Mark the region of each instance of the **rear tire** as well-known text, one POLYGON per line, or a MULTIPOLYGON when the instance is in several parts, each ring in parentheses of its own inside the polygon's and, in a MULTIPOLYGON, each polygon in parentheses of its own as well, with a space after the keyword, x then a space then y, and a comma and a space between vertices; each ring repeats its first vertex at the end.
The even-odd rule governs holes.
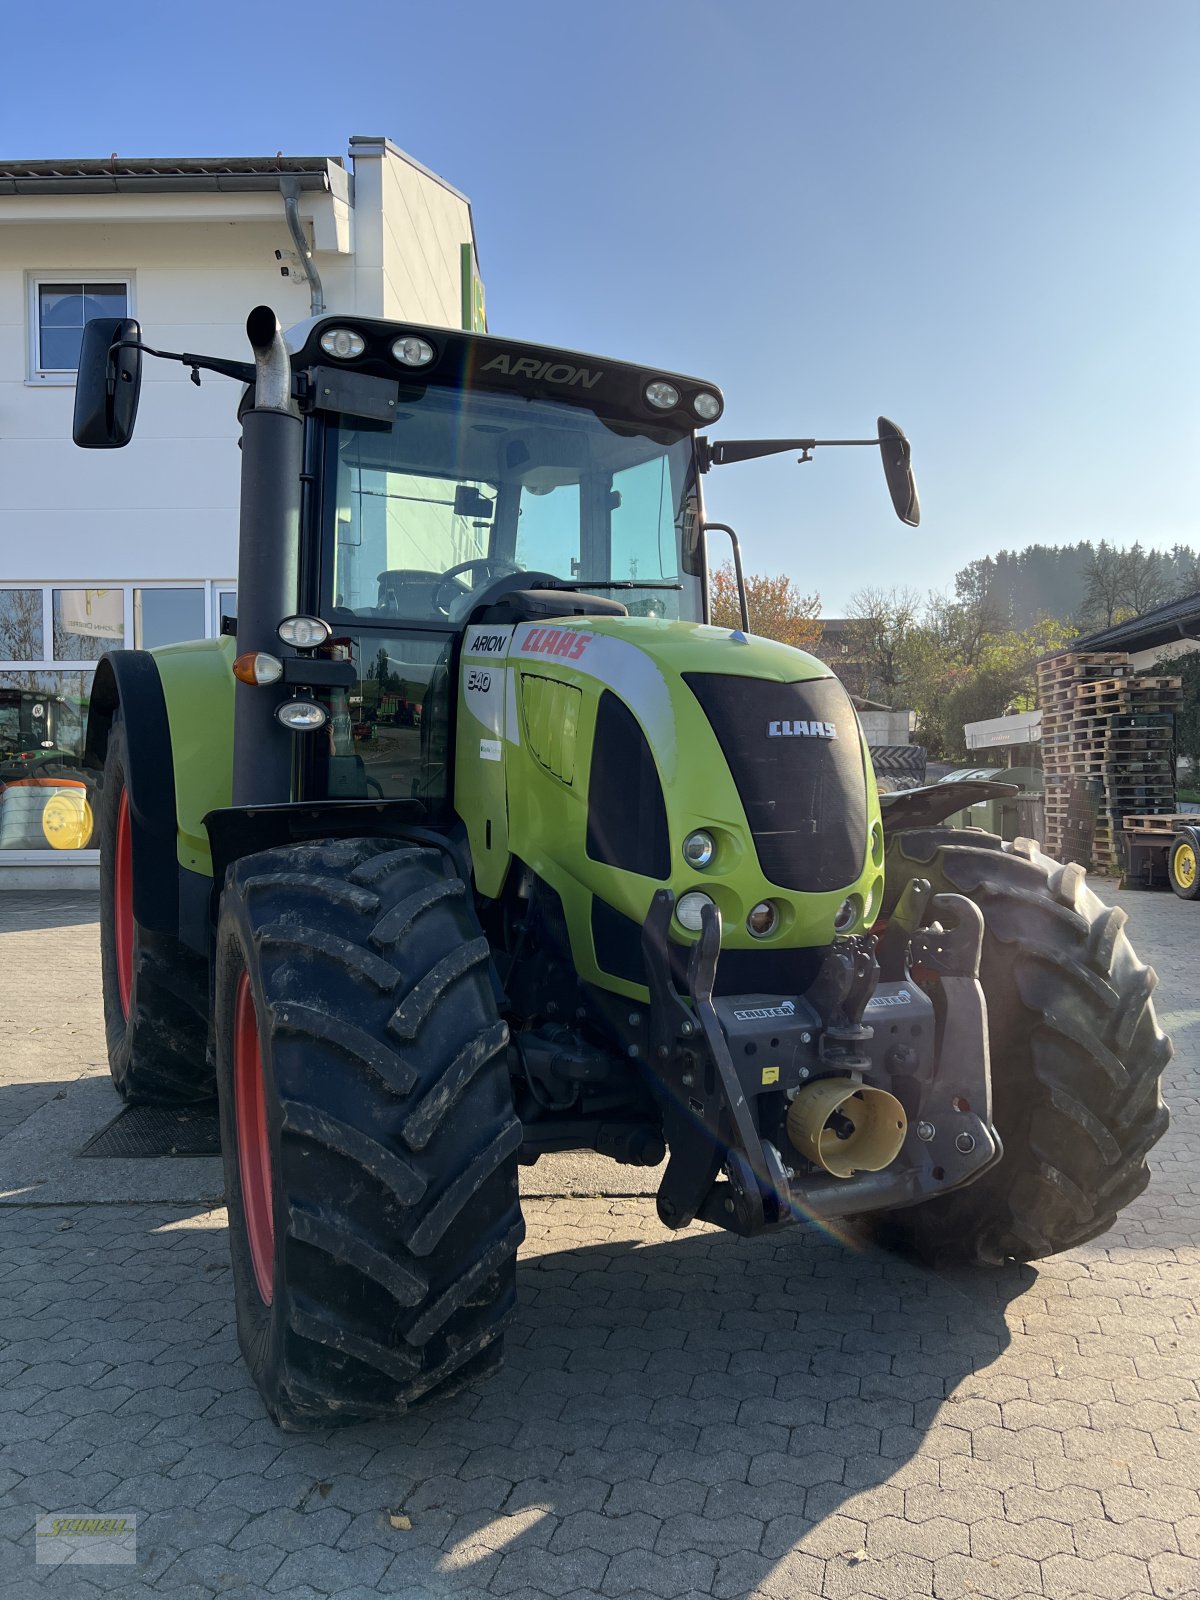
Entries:
POLYGON ((134 915, 132 888, 132 835, 127 784, 127 749, 122 719, 115 719, 107 748, 99 806, 101 962, 103 1006, 110 1069, 116 1089, 129 1102, 155 1104, 188 1103, 212 1098, 216 1079, 207 1057, 207 965, 176 938, 147 929, 134 915))
POLYGON ((1176 895, 1187 900, 1200 899, 1200 853, 1193 838, 1187 834, 1180 834, 1173 839, 1168 852, 1168 873, 1171 887, 1176 895))
POLYGON ((996 1263, 1040 1258, 1079 1245, 1107 1231, 1150 1180, 1145 1157, 1169 1122, 1159 1087, 1172 1047, 1157 1025, 1151 997, 1157 975, 1138 960, 1123 930, 1126 912, 1104 906, 1085 881, 1082 867, 1056 863, 1029 839, 1009 844, 979 831, 932 828, 897 834, 888 841, 885 910, 890 910, 909 878, 928 878, 936 892, 961 893, 981 907, 985 928, 980 977, 988 1009, 994 1120, 1005 1148, 1002 1160, 969 1187, 880 1219, 884 1236, 928 1258, 996 1263))
POLYGON ((239 1338, 243 1355, 272 1417, 282 1426, 298 1428, 394 1417, 423 1396, 454 1388, 494 1367, 515 1300, 515 1258, 524 1230, 517 1194, 517 1155, 523 1132, 513 1113, 507 1066, 508 1030, 499 1017, 489 974, 489 952, 470 911, 465 886, 438 852, 362 838, 271 849, 235 863, 226 880, 217 938, 216 1032, 221 1121, 239 1338))

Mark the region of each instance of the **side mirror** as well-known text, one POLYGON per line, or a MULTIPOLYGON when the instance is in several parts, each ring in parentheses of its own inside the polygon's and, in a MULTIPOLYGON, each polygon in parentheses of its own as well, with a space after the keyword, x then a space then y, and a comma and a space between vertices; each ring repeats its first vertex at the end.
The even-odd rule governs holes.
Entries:
POLYGON ((877 425, 879 444, 887 484, 897 516, 906 524, 913 527, 919 526, 920 518, 919 498, 911 465, 911 450, 909 442, 901 429, 887 418, 879 417, 877 425))
POLYGON ((474 519, 490 519, 494 511, 494 504, 471 485, 456 485, 454 501, 454 513, 459 516, 474 519))
POLYGON ((126 446, 133 433, 140 393, 143 352, 130 344, 140 340, 140 324, 134 319, 103 318, 90 320, 84 328, 79 359, 72 433, 75 444, 84 448, 110 449, 126 446))

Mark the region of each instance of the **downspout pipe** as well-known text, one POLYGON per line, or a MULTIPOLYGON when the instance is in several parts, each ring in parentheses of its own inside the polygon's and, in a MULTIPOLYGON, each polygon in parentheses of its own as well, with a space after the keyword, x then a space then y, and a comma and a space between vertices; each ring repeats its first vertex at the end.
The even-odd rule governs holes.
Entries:
POLYGON ((283 198, 285 215, 291 236, 310 287, 310 314, 314 317, 322 315, 326 309, 322 284, 304 233, 299 214, 300 182, 294 174, 280 177, 280 190, 283 198))
MULTIPOLYGON (((247 335, 253 352, 256 372, 253 406, 242 415, 237 653, 262 652, 278 657, 284 654, 277 632, 280 622, 298 609, 301 484, 304 426, 291 398, 292 374, 290 357, 274 309, 259 305, 247 318, 247 335)), ((295 736, 274 716, 281 699, 278 687, 237 682, 235 690, 232 800, 235 807, 290 802, 295 736)))

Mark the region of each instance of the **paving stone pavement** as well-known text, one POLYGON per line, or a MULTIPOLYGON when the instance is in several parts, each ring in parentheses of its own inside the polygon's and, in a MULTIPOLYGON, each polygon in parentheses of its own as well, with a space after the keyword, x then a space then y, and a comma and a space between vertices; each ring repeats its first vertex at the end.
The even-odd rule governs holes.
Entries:
POLYGON ((479 1597, 506 1600, 681 1600, 1046 1597, 1050 1600, 1177 1600, 1200 1596, 1200 998, 1200 908, 1169 895, 1127 894, 1135 945, 1161 974, 1161 1010, 1177 1044, 1167 1083, 1174 1127, 1154 1154, 1155 1181, 1106 1238, 1031 1268, 934 1274, 837 1232, 806 1231, 745 1243, 702 1227, 667 1235, 645 1197, 528 1196, 519 1311, 501 1376, 394 1424, 307 1435, 279 1433, 266 1419, 237 1356, 223 1210, 208 1202, 47 1203, 85 1166, 66 1149, 52 1185, 4 1180, 16 1153, 70 1101, 100 1125, 117 1109, 102 1087, 94 896, 0 895, 0 1379, 0 1596, 164 1596, 179 1600, 479 1597), (33 1521, 44 1512, 138 1515, 137 1566, 36 1567, 33 1521))

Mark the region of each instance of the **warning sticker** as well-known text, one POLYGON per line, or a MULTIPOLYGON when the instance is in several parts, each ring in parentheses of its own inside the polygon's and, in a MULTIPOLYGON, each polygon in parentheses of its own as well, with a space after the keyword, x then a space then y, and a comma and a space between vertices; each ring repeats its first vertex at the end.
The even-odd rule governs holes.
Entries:
POLYGON ((779 1082, 780 1074, 780 1069, 778 1065, 763 1067, 762 1072, 761 1081, 764 1086, 774 1084, 779 1082))

